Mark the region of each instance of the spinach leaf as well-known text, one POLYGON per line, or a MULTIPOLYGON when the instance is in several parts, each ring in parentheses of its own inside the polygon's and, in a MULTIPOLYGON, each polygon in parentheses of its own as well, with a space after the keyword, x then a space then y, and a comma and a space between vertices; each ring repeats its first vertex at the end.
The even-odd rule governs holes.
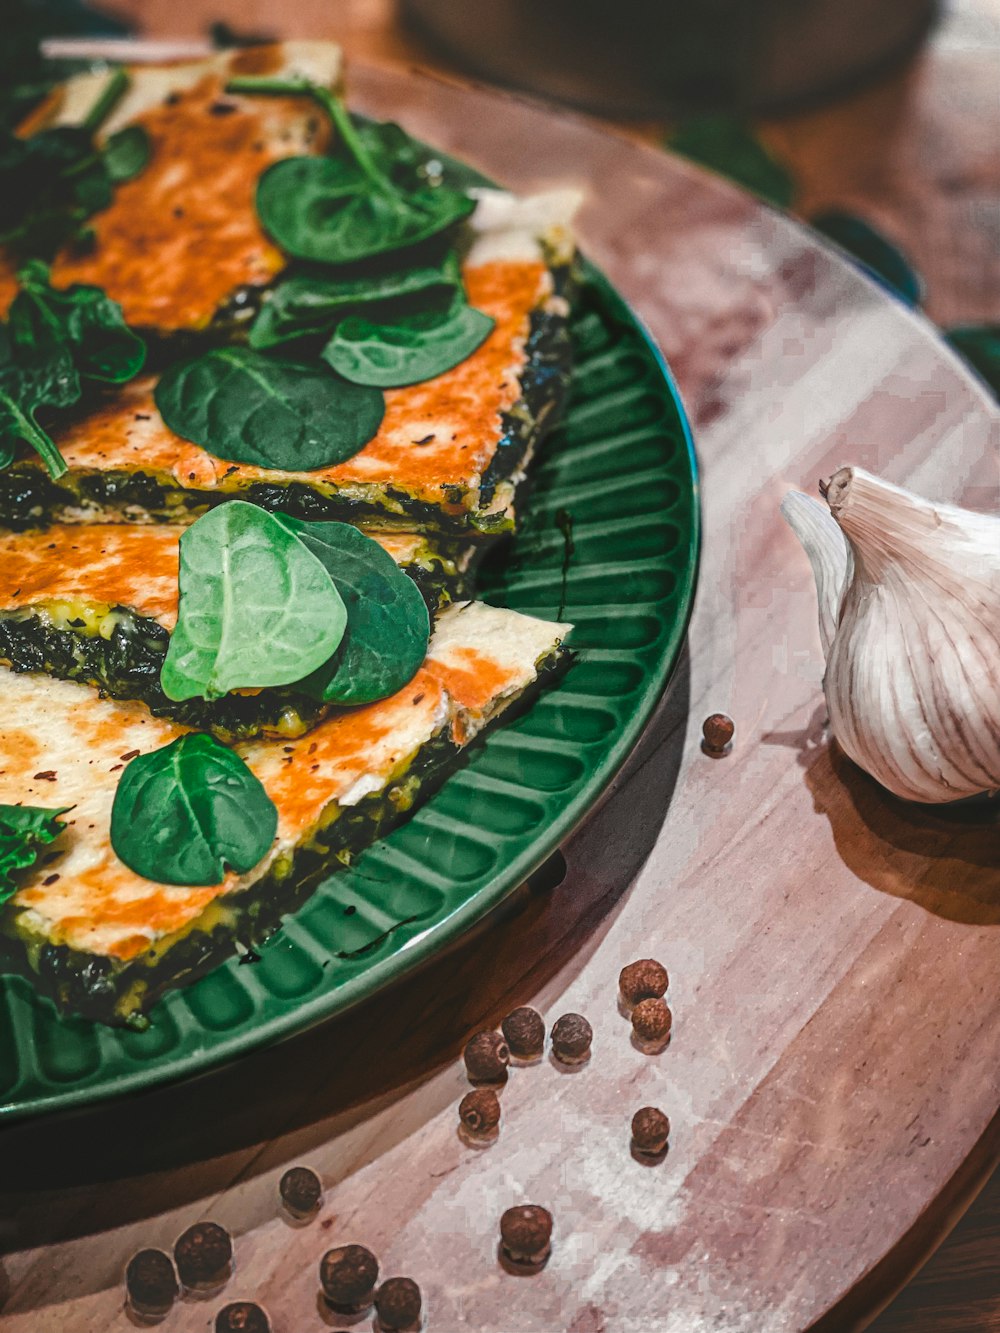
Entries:
POLYGON ((247 502, 232 500, 210 511, 182 533, 180 540, 179 615, 161 671, 161 685, 167 697, 178 701, 194 697, 217 698, 232 690, 286 685, 297 681, 327 661, 343 639, 347 618, 343 601, 322 563, 274 516, 247 502))
POLYGON ((298 688, 322 701, 353 705, 369 703, 388 696, 403 688, 412 678, 426 657, 431 622, 420 590, 378 543, 350 524, 331 522, 309 522, 281 516, 278 521, 304 544, 325 567, 344 600, 348 621, 342 642, 331 659, 298 684, 298 688))
POLYGON ((946 341, 958 352, 1000 400, 1000 324, 985 324, 954 327, 945 331, 946 341))
POLYGON ((790 208, 795 194, 795 184, 789 172, 743 121, 724 114, 707 114, 692 117, 681 122, 666 141, 666 146, 682 156, 722 174, 778 208, 790 208))
POLYGON ((227 867, 241 874, 251 870, 269 850, 277 830, 277 809, 261 783, 237 754, 209 735, 189 732, 163 748, 133 759, 127 766, 118 785, 112 810, 110 834, 113 850, 130 869, 154 882, 178 885, 218 885, 227 867))
POLYGON ((455 225, 470 214, 474 203, 465 195, 448 187, 426 188, 404 195, 387 185, 377 188, 360 168, 337 159, 317 157, 291 157, 272 164, 261 177, 256 191, 256 207, 261 223, 278 246, 294 257, 334 264, 347 264, 416 245, 455 225))
POLYGON ((146 345, 125 323, 120 306, 98 287, 78 284, 60 291, 49 286, 47 267, 38 260, 24 265, 18 276, 21 288, 10 309, 8 320, 9 335, 16 344, 62 344, 68 348, 78 373, 85 378, 117 384, 132 379, 144 365, 146 345))
POLYGON ((21 288, 10 307, 7 326, 0 325, 0 469, 13 461, 18 443, 24 441, 39 454, 54 479, 66 473, 66 464, 54 442, 38 424, 34 414, 41 408, 62 408, 74 404, 82 394, 81 378, 117 383, 131 378, 143 365, 146 345, 125 325, 119 306, 96 287, 77 285, 60 292, 49 287, 46 265, 34 260, 18 273, 21 288))
POLYGON ((457 224, 471 213, 475 203, 463 192, 433 182, 424 167, 420 150, 396 125, 355 125, 339 100, 327 89, 304 81, 245 78, 231 81, 226 87, 233 92, 312 96, 330 116, 338 137, 338 157, 303 156, 283 159, 267 169, 257 183, 256 208, 262 225, 282 249, 297 258, 344 265, 415 245, 457 224))
POLYGON ((333 466, 353 456, 375 435, 384 415, 384 399, 379 391, 348 383, 323 366, 270 357, 250 348, 225 347, 168 368, 155 388, 155 402, 168 428, 224 460, 298 472, 333 466))
POLYGON ((49 809, 19 805, 0 805, 0 903, 9 899, 17 890, 18 886, 13 877, 13 872, 29 867, 36 861, 43 847, 51 842, 64 831, 65 825, 57 819, 72 807, 49 809))
POLYGON ((864 220, 853 215, 837 211, 830 211, 810 218, 810 225, 837 244, 853 258, 859 266, 884 288, 911 307, 920 305, 923 284, 912 265, 899 248, 864 220))
POLYGON ((103 149, 94 142, 94 133, 128 86, 128 74, 119 68, 110 77, 107 85, 81 126, 53 126, 23 138, 10 129, 0 132, 0 244, 8 246, 19 259, 38 258, 50 260, 63 245, 84 242, 89 238, 84 225, 90 216, 108 207, 113 198, 113 184, 134 174, 144 166, 149 154, 148 139, 142 127, 130 127, 111 137, 103 149))
POLYGON ((263 349, 306 336, 330 335, 334 323, 348 313, 356 313, 360 310, 384 312, 408 308, 418 300, 443 298, 461 288, 461 275, 457 258, 449 251, 439 263, 357 277, 332 277, 322 271, 294 274, 267 294, 249 333, 250 346, 263 349))
POLYGON ((485 341, 495 325, 493 318, 467 304, 460 292, 447 307, 435 309, 432 302, 423 310, 395 317, 392 322, 376 323, 362 316, 350 316, 339 324, 322 354, 323 358, 346 379, 358 384, 383 387, 402 386, 429 380, 461 363, 485 341))
POLYGON ((104 146, 103 159, 107 173, 111 181, 116 184, 130 180, 142 172, 148 163, 151 151, 150 141, 147 133, 141 125, 129 125, 109 136, 104 146))

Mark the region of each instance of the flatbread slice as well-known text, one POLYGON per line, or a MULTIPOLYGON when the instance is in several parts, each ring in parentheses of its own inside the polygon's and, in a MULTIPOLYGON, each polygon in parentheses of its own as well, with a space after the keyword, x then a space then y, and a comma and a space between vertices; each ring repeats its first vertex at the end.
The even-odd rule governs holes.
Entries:
MULTIPOLYGON (((300 735, 328 710, 320 702, 290 687, 229 694, 218 700, 191 699, 179 703, 168 699, 160 687, 160 669, 178 613, 179 538, 183 527, 98 524, 83 526, 55 526, 44 532, 0 533, 0 661, 19 671, 41 672, 93 686, 112 698, 142 701, 157 716, 167 716, 191 726, 210 729, 224 739, 242 739, 261 734, 291 738, 300 735)), ((375 534, 375 538, 422 590, 432 613, 464 595, 470 580, 474 550, 435 542, 420 534, 375 534)))
POLYGON ((278 832, 269 854, 247 875, 230 874, 217 886, 188 888, 152 883, 129 870, 112 851, 109 835, 111 809, 120 774, 133 757, 166 745, 186 729, 152 716, 140 705, 97 699, 74 683, 0 670, 0 705, 9 723, 0 735, 0 803, 69 808, 66 829, 0 912, 0 966, 23 973, 61 1008, 105 1022, 142 1024, 142 1015, 165 990, 199 975, 241 947, 257 945, 311 892, 320 878, 397 824, 454 766, 458 753, 493 720, 539 685, 558 663, 567 627, 472 602, 447 609, 440 618, 425 664, 406 688, 390 699, 329 718, 304 738, 284 744, 255 740, 236 747, 278 808, 278 832))

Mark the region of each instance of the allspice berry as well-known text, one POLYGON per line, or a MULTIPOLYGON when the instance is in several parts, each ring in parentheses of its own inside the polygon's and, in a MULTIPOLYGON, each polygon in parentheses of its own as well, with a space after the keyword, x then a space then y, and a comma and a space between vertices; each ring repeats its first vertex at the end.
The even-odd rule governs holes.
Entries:
POLYGON ((670 1131, 670 1123, 668 1118, 659 1108, 643 1107, 638 1110, 633 1117, 631 1126, 634 1146, 640 1153, 651 1156, 659 1155, 666 1147, 670 1131))
POLYGON ((322 1196, 322 1187, 319 1177, 309 1168, 302 1166, 295 1166, 285 1172, 279 1183, 279 1192, 283 1203, 288 1211, 294 1216, 301 1219, 307 1217, 317 1210, 322 1196))
POLYGON ((506 1081, 510 1055, 510 1051, 505 1039, 497 1032, 490 1030, 475 1034, 465 1046, 463 1055, 468 1076, 471 1081, 485 1083, 502 1083, 506 1081))
POLYGON ((669 980, 666 968, 656 960, 647 958, 635 961, 622 968, 619 977, 619 986, 622 997, 628 1006, 634 1006, 643 1000, 649 998, 660 998, 667 992, 669 980))
POLYGON ((350 1244, 329 1250, 320 1261, 320 1281, 324 1296, 337 1313, 353 1314, 360 1313, 370 1307, 379 1273, 378 1261, 372 1252, 362 1245, 350 1244))
POLYGON ((502 1020, 501 1028, 512 1055, 519 1059, 534 1059, 541 1055, 544 1047, 545 1035, 545 1024, 540 1014, 534 1009, 528 1006, 522 1006, 514 1010, 502 1020))
POLYGON ((634 1034, 639 1041, 648 1045, 664 1044, 669 1037, 672 1025, 672 1014, 665 1001, 660 998, 648 998, 636 1005, 632 1013, 632 1023, 634 1034))
POLYGON ((459 1114, 462 1125, 469 1135, 477 1138, 490 1136, 496 1129, 500 1121, 501 1109, 498 1097, 492 1089, 484 1088, 476 1088, 465 1095, 459 1105, 459 1114))
POLYGON ((213 1287, 225 1281, 229 1274, 233 1251, 231 1237, 222 1226, 210 1221, 197 1223, 185 1230, 175 1243, 174 1256, 180 1281, 186 1288, 213 1287))
POLYGON ((717 756, 726 752, 732 740, 735 728, 732 719, 723 713, 715 713, 706 718, 702 725, 703 737, 702 747, 707 753, 717 756))
POLYGON ((549 1257, 553 1221, 551 1213, 539 1205, 522 1205, 506 1209, 500 1220, 500 1231, 503 1256, 512 1264, 540 1269, 549 1257))
POLYGON ((150 1319, 163 1317, 169 1312, 179 1293, 178 1281, 173 1262, 167 1254, 160 1250, 151 1248, 139 1251, 130 1259, 125 1272, 125 1283, 128 1302, 136 1314, 150 1319))
POLYGON ((218 1312, 215 1322, 215 1333, 271 1333, 271 1325, 268 1317, 263 1308, 251 1301, 237 1301, 227 1305, 218 1312))
POLYGON ((593 1035, 591 1026, 584 1016, 574 1013, 569 1013, 559 1018, 553 1026, 551 1034, 552 1050, 556 1058, 564 1064, 579 1064, 589 1058, 593 1035))
POLYGON ((407 1330, 419 1325, 421 1313, 422 1301, 420 1289, 416 1282, 407 1277, 395 1277, 386 1280, 379 1288, 375 1298, 375 1304, 380 1325, 385 1330, 407 1330))

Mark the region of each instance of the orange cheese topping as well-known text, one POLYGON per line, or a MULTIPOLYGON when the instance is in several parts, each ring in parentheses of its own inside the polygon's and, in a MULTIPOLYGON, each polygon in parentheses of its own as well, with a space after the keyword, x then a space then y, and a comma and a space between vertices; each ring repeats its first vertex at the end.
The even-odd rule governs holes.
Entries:
POLYGON ((464 271, 469 302, 494 317, 497 324, 484 344, 460 365, 428 382, 386 391, 386 413, 377 435, 356 455, 340 465, 303 474, 223 461, 172 434, 159 416, 153 400, 154 382, 149 378, 131 383, 97 410, 81 418, 55 436, 70 469, 142 471, 172 478, 180 487, 209 491, 222 486, 231 492, 259 481, 286 482, 297 477, 333 489, 362 485, 391 485, 455 513, 464 507, 449 498, 445 487, 475 488, 499 445, 502 413, 517 403, 531 313, 547 295, 552 279, 542 263, 496 261, 464 271))
POLYGON ((0 610, 12 610, 51 601, 79 601, 110 606, 128 606, 170 628, 176 622, 178 595, 178 529, 152 527, 134 528, 121 525, 102 524, 90 526, 55 527, 40 533, 12 534, 0 533, 0 610))

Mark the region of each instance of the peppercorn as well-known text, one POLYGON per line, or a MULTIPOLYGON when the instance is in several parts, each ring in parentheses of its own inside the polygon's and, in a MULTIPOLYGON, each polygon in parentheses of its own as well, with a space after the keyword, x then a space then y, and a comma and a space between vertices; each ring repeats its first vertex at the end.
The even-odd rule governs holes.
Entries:
POLYGON ((474 1082, 493 1083, 501 1083, 506 1082, 510 1053, 507 1043, 499 1033, 490 1030, 478 1033, 471 1038, 464 1048, 464 1059, 469 1079, 474 1082))
POLYGON ((569 1013, 559 1018, 553 1026, 551 1034, 552 1050, 556 1058, 564 1064, 580 1064, 589 1058, 593 1032, 590 1024, 581 1014, 569 1013))
POLYGON ((652 1156, 659 1155, 666 1147, 670 1131, 670 1123, 668 1118, 659 1108, 649 1107, 642 1107, 633 1116, 631 1126, 634 1146, 642 1154, 652 1156))
POLYGON ((369 1249, 357 1244, 349 1244, 329 1251, 323 1256, 320 1266, 320 1280, 324 1295, 330 1305, 339 1313, 352 1314, 359 1313, 370 1307, 379 1273, 378 1261, 369 1249))
POLYGON ((459 1106, 459 1114, 463 1128, 471 1135, 477 1137, 486 1137, 495 1131, 499 1123, 501 1113, 500 1102, 495 1092, 486 1088, 477 1088, 466 1094, 462 1099, 459 1106))
POLYGON ((227 1305, 218 1312, 215 1323, 215 1333, 271 1333, 271 1326, 267 1314, 259 1305, 250 1301, 237 1301, 227 1305))
POLYGON ((719 756, 725 753, 730 746, 735 730, 733 720, 723 713, 715 713, 706 718, 702 725, 703 737, 702 747, 705 752, 714 756, 719 756))
POLYGON ((232 1259, 232 1242, 229 1233, 221 1226, 213 1222, 199 1222, 187 1229, 177 1240, 174 1247, 174 1257, 181 1283, 188 1288, 211 1287, 221 1284, 228 1275, 232 1259))
POLYGON ((380 1325, 384 1330, 403 1330, 418 1325, 420 1319, 422 1303, 420 1288, 415 1281, 406 1277, 395 1277, 387 1280, 380 1286, 375 1298, 375 1304, 380 1325))
POLYGON ((321 1199, 322 1189, 319 1177, 309 1168, 302 1166, 296 1166, 285 1172, 279 1183, 279 1192, 286 1209, 297 1218, 305 1218, 317 1210, 321 1199))
POLYGON ((633 1010, 632 1015, 633 1032, 639 1041, 648 1045, 665 1044, 669 1037, 672 1025, 672 1013, 663 998, 650 998, 641 1001, 633 1010))
POLYGON ((653 959, 642 959, 629 964, 621 970, 619 977, 619 985, 622 997, 629 1006, 634 1006, 644 999, 651 998, 661 998, 667 990, 669 982, 668 973, 661 963, 653 959))
POLYGON ((503 1256, 513 1264, 540 1268, 549 1257, 553 1220, 550 1212, 539 1205, 522 1205, 507 1209, 499 1220, 503 1256))
POLYGON ((125 1277, 126 1292, 129 1303, 136 1314, 150 1318, 162 1317, 168 1313, 177 1297, 179 1289, 176 1273, 170 1257, 160 1249, 143 1249, 135 1254, 126 1266, 125 1277))
POLYGON ((528 1060, 536 1058, 542 1053, 545 1037, 545 1026, 541 1015, 534 1009, 528 1006, 522 1006, 515 1009, 502 1020, 501 1026, 503 1034, 507 1041, 511 1054, 519 1059, 528 1060))

